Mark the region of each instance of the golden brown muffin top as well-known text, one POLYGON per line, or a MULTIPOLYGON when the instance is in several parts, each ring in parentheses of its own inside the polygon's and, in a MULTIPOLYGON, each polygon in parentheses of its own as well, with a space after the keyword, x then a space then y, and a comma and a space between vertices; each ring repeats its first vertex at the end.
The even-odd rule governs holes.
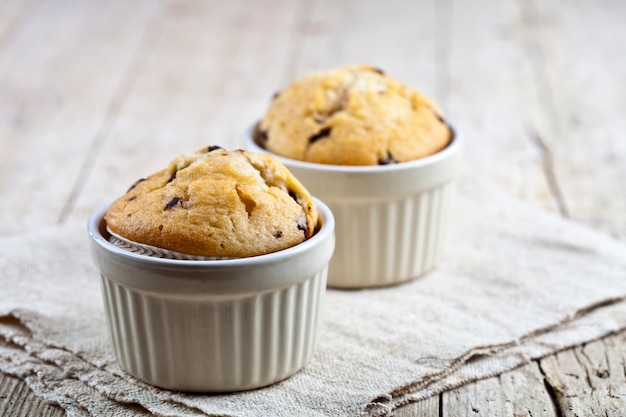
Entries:
POLYGON ((218 147, 209 147, 194 153, 182 155, 173 160, 167 168, 139 181, 124 195, 112 203, 104 217, 110 231, 132 241, 191 255, 218 257, 247 257, 269 253, 299 244, 313 235, 318 219, 317 211, 309 193, 283 165, 271 156, 239 150, 227 151, 218 147))
POLYGON ((324 164, 343 165, 372 165, 411 161, 433 154, 445 147, 451 139, 451 130, 442 118, 442 113, 432 101, 413 89, 387 76, 381 71, 369 66, 360 65, 344 67, 325 72, 314 72, 296 81, 275 96, 256 132, 258 142, 272 153, 293 159, 324 164))

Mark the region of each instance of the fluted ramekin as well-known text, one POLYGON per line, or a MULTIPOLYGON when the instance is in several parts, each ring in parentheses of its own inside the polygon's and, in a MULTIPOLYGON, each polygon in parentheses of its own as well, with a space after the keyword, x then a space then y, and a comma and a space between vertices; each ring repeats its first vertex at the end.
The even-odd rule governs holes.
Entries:
POLYGON ((356 288, 383 286, 404 282, 424 274, 434 268, 441 259, 449 221, 453 182, 459 170, 462 138, 457 130, 451 126, 452 140, 447 147, 433 155, 409 162, 375 166, 340 166, 305 162, 279 156, 266 150, 254 140, 254 125, 244 133, 243 146, 247 150, 270 153, 290 170, 314 196, 325 202, 334 214, 336 225, 336 249, 328 271, 328 285, 333 287, 356 288))
POLYGON ((126 250, 109 243, 104 216, 108 205, 101 206, 89 217, 88 226, 93 260, 100 272, 105 311, 113 350, 121 366, 138 379, 153 385, 178 391, 201 392, 228 392, 257 388, 277 382, 300 370, 312 355, 317 338, 329 262, 334 250, 334 218, 327 206, 315 199, 320 215, 319 229, 315 235, 301 244, 278 252, 254 257, 223 260, 182 260, 157 258, 126 250))

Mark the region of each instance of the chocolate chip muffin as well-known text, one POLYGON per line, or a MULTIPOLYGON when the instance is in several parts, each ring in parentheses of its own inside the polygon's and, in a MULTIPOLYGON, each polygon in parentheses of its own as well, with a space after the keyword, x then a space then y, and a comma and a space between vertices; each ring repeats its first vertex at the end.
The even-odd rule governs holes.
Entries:
POLYGON ((324 164, 345 165, 381 165, 418 159, 435 153, 445 147, 451 139, 451 130, 445 122, 441 112, 433 102, 415 90, 387 76, 380 70, 367 66, 349 66, 325 72, 314 72, 296 81, 283 91, 275 95, 265 116, 256 129, 256 141, 272 153, 293 159, 324 164))
POLYGON ((313 235, 317 222, 317 211, 309 193, 285 167, 271 156, 239 150, 227 151, 219 147, 209 147, 194 153, 182 155, 173 160, 167 168, 135 183, 127 193, 112 203, 105 216, 107 228, 113 233, 130 241, 191 255, 214 257, 247 257, 269 253, 296 245, 313 235))

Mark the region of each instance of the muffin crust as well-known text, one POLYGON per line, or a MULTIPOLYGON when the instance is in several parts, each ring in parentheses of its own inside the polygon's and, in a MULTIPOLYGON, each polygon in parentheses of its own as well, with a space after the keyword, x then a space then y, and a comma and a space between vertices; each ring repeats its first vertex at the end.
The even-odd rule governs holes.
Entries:
POLYGON ((271 156, 238 150, 229 151, 213 146, 190 154, 183 154, 172 161, 167 168, 133 184, 126 194, 114 201, 106 213, 105 220, 110 231, 136 243, 145 244, 190 255, 222 257, 249 257, 273 252, 299 244, 313 235, 318 219, 317 211, 309 193, 285 167, 271 156))
POLYGON ((324 164, 343 165, 381 165, 418 159, 435 153, 445 147, 451 139, 451 130, 443 119, 442 113, 432 101, 413 89, 385 75, 381 70, 368 66, 361 65, 344 67, 326 72, 314 72, 296 81, 283 91, 276 94, 256 132, 256 140, 270 151, 279 155, 293 159, 324 164))

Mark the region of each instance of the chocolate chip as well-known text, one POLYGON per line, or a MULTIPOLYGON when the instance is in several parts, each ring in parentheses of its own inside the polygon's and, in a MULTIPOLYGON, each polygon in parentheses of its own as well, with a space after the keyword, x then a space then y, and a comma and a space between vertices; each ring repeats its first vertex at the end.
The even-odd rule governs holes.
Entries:
POLYGON ((216 145, 212 145, 207 148, 207 152, 211 152, 216 150, 223 149, 222 147, 216 145))
POLYGON ((180 197, 175 197, 170 200, 170 202, 165 206, 165 210, 168 210, 173 208, 183 199, 180 197))
POLYGON ((372 67, 372 70, 375 72, 380 74, 381 75, 385 75, 385 72, 381 69, 376 67, 372 67))
POLYGON ((331 133, 332 128, 330 127, 326 127, 322 129, 317 133, 309 138, 309 143, 312 143, 318 140, 326 137, 330 135, 331 133))
POLYGON ((272 100, 274 100, 280 95, 280 91, 278 91, 274 93, 272 97, 272 100))
POLYGON ((283 234, 283 232, 279 230, 279 232, 278 230, 275 234, 274 232, 274 237, 277 238, 281 238, 283 234))
POLYGON ((172 175, 170 177, 167 182, 168 183, 172 182, 175 178, 176 180, 177 171, 174 171, 172 175))
POLYGON ((306 220, 304 220, 304 224, 301 223, 303 222, 298 222, 297 225, 298 230, 300 230, 304 232, 305 236, 306 236, 308 229, 306 222, 306 220))
POLYGON ((397 163, 398 161, 394 159, 394 158, 390 152, 388 150, 387 155, 384 159, 380 159, 378 162, 379 165, 385 165, 397 163))
POLYGON ((132 201, 137 199, 137 195, 135 195, 131 196, 131 197, 126 200, 128 201, 132 201))
POLYGON ((265 131, 260 129, 260 125, 258 123, 254 130, 253 134, 253 138, 256 144, 261 147, 265 148, 268 138, 268 133, 265 131))
POLYGON ((131 185, 129 189, 126 191, 128 192, 135 188, 141 182, 146 180, 146 178, 141 178, 131 185))

